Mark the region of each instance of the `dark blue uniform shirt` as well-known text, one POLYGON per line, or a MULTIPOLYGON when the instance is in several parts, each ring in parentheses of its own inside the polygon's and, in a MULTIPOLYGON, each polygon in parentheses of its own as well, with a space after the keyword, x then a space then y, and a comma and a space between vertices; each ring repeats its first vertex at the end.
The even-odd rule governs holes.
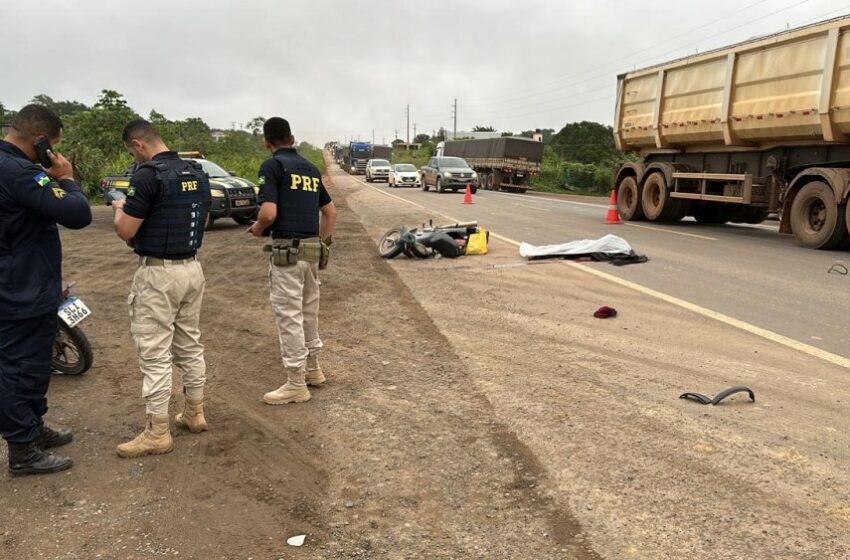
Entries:
POLYGON ((275 152, 273 157, 265 161, 261 166, 259 173, 260 192, 258 198, 259 203, 272 202, 277 204, 277 216, 268 233, 275 238, 306 238, 319 236, 319 209, 332 201, 323 184, 319 170, 310 162, 298 154, 294 148, 281 148, 275 152))
POLYGON ((0 319, 23 319, 40 316, 57 310, 61 295, 61 244, 57 224, 73 229, 80 229, 90 224, 92 219, 91 210, 87 200, 73 180, 65 180, 57 184, 50 179, 41 167, 31 162, 22 151, 11 143, 0 140, 0 319))

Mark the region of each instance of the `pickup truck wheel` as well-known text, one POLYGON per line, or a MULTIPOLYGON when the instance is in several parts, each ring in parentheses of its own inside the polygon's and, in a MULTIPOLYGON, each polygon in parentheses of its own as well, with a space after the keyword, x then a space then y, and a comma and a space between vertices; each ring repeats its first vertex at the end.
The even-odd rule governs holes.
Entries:
POLYGON ((423 174, 421 181, 421 189, 424 191, 428 191, 429 189, 429 187, 423 174))
POLYGON ((643 210, 641 200, 641 190, 634 176, 622 177, 617 187, 617 204, 619 213, 623 221, 640 221, 644 219, 643 210))
POLYGON ((437 193, 443 193, 444 191, 441 181, 442 180, 438 177, 436 180, 435 189, 437 193))
POLYGON ((204 229, 207 231, 211 229, 213 227, 215 219, 213 218, 211 214, 208 214, 204 229))
POLYGON ((844 245, 849 236, 846 223, 845 207, 837 204, 832 190, 825 182, 816 181, 807 184, 798 192, 792 204, 790 220, 792 230, 799 243, 806 247, 818 249, 832 249, 844 245))
POLYGON ((252 221, 251 217, 249 216, 232 216, 233 219, 237 224, 242 225, 249 225, 252 221))

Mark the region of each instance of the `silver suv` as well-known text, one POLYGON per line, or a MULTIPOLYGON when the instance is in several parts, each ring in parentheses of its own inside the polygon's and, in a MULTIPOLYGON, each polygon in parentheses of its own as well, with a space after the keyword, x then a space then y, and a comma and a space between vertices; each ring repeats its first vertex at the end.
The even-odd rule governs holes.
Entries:
POLYGON ((367 163, 365 173, 367 182, 373 182, 377 180, 382 180, 388 183, 391 172, 391 166, 389 161, 385 159, 370 159, 367 163))

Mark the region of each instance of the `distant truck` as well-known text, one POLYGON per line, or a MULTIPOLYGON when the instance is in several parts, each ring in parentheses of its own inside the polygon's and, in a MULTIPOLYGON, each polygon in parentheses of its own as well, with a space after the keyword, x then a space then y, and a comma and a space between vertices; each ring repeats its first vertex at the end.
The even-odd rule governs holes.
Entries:
POLYGON ((372 159, 381 159, 392 160, 392 147, 383 145, 374 145, 372 152, 372 159))
POLYGON ((463 158, 478 174, 479 186, 486 190, 499 190, 523 193, 534 188, 529 182, 531 178, 539 173, 544 149, 542 142, 522 137, 512 137, 448 141, 437 146, 437 154, 463 158))
POLYGON ((613 137, 618 149, 643 155, 643 161, 623 164, 614 178, 620 213, 624 219, 673 222, 691 214, 700 223, 761 223, 771 211, 781 213, 780 232, 793 233, 802 246, 820 249, 842 248, 850 244, 850 203, 850 87, 850 17, 845 16, 619 75, 613 137))
POLYGON ((343 154, 343 168, 348 172, 352 174, 364 174, 368 160, 372 158, 372 145, 367 142, 352 142, 347 146, 347 150, 343 154))

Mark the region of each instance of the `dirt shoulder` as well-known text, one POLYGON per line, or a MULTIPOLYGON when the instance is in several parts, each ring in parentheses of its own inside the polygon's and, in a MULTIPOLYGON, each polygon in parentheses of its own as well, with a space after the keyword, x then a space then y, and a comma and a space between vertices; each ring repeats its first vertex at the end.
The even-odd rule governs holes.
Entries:
MULTIPOLYGON (((303 405, 268 407, 261 402, 262 394, 284 382, 268 298, 265 262, 259 246, 241 227, 223 221, 207 234, 201 256, 207 280, 202 326, 207 351, 209 432, 197 436, 176 431, 174 453, 125 461, 114 455, 114 446, 137 433, 144 420, 138 368, 129 333, 126 300, 136 260, 113 234, 109 209, 95 208, 95 223, 83 232, 63 232, 66 280, 78 281, 77 293, 95 312, 83 326, 95 350, 95 367, 83 378, 56 377, 51 384, 49 422, 75 429, 76 441, 63 450, 77 462, 72 470, 54 476, 5 480, 0 488, 0 557, 66 559, 179 557, 196 559, 295 558, 561 558, 598 558, 584 542, 578 522, 540 489, 541 464, 498 414, 463 361, 389 265, 375 256, 375 245, 347 203, 348 191, 333 188, 340 214, 332 266, 323 273, 321 325, 326 345, 323 360, 330 382, 303 405), (309 535, 303 549, 286 547, 285 538, 301 533, 309 535)), ((172 401, 172 415, 178 411, 179 396, 172 401)))
MULTIPOLYGON (((850 479, 846 471, 850 450, 845 432, 846 404, 850 395, 845 370, 602 280, 564 263, 523 266, 514 247, 495 240, 490 255, 453 261, 396 259, 390 263, 458 355, 473 384, 465 390, 480 391, 539 468, 535 479, 554 509, 578 521, 593 550, 604 558, 778 558, 797 559, 846 558, 850 553, 850 479), (737 383, 753 387, 758 401, 750 403, 740 396, 713 408, 677 398, 685 390, 714 394, 737 383), (618 308, 619 318, 605 321, 591 317, 601 304, 618 308)), ((415 225, 435 216, 391 196, 384 186, 369 187, 340 174, 334 178, 374 239, 396 224, 415 225)))

